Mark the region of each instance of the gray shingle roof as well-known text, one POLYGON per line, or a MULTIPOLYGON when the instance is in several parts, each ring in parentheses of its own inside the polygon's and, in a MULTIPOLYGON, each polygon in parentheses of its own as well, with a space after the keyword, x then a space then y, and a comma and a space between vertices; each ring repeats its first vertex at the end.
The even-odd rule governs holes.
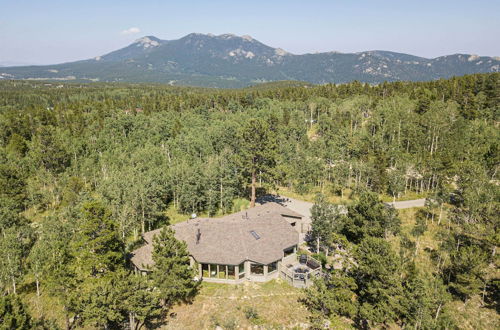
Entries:
MULTIPOLYGON (((236 265, 246 260, 250 260, 258 263, 267 264, 283 258, 283 250, 299 243, 299 235, 282 216, 302 217, 301 215, 275 203, 266 203, 266 204, 220 218, 202 218, 192 219, 172 226, 177 239, 186 241, 190 253, 196 261, 202 263, 225 264, 236 265), (200 232, 200 238, 197 243, 198 228, 200 232), (259 238, 253 235, 251 231, 255 232, 259 238)), ((146 232, 143 236, 147 244, 133 252, 132 262, 139 268, 143 269, 147 265, 152 265, 151 253, 152 249, 152 239, 160 230, 146 232)))

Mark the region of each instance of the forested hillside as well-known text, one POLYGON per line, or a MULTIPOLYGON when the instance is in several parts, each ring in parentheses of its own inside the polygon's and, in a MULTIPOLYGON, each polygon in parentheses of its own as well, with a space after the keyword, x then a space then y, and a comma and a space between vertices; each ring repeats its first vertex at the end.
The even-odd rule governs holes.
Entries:
MULTIPOLYGON (((353 195, 348 218, 321 237, 331 236, 321 244, 323 253, 342 240, 346 249, 352 248, 356 271, 345 274, 335 273, 311 294, 308 306, 317 319, 348 317, 358 326, 411 325, 418 328, 460 327, 443 318, 446 302, 465 301, 479 294, 486 308, 498 308, 499 190, 499 156, 500 74, 494 72, 429 82, 394 82, 372 86, 355 82, 346 84, 314 86, 288 83, 228 91, 139 84, 54 84, 26 81, 2 81, 0 87, 0 287, 4 295, 0 303, 15 309, 18 322, 49 328, 59 325, 105 328, 156 322, 177 302, 190 300, 198 289, 184 279, 178 292, 170 288, 151 289, 166 278, 139 280, 128 272, 127 255, 136 246, 141 233, 170 223, 169 214, 199 213, 215 216, 232 212, 238 199, 248 199, 262 191, 284 188, 299 194, 319 191, 326 195, 353 195), (428 283, 418 276, 411 248, 430 218, 422 215, 412 237, 401 236, 398 221, 372 225, 389 216, 377 199, 382 196, 396 198, 411 195, 429 196, 432 221, 438 222, 443 204, 449 210, 446 222, 439 223, 439 245, 434 251, 433 265, 426 268, 428 283), (328 292, 342 292, 331 298, 334 307, 321 305, 315 297, 328 297, 328 292), (58 313, 39 307, 49 303, 58 313), (404 296, 408 305, 400 306, 404 296)), ((169 280, 190 278, 183 258, 175 261, 158 259, 158 264, 172 270, 169 280)), ((185 251, 185 246, 174 240, 167 230, 156 245, 167 251, 185 251)))
POLYGON ((233 88, 244 87, 258 83, 285 80, 299 80, 317 84, 334 83, 346 83, 355 80, 375 84, 387 81, 425 81, 477 73, 500 72, 500 58, 467 54, 451 54, 430 59, 407 54, 379 50, 350 53, 329 52, 297 55, 289 53, 282 49, 270 47, 249 36, 238 36, 231 34, 216 35, 196 33, 192 33, 176 40, 161 40, 153 36, 146 36, 125 47, 104 55, 85 60, 52 65, 8 67, 0 69, 0 79, 18 79, 93 82, 154 82, 175 85, 233 88))

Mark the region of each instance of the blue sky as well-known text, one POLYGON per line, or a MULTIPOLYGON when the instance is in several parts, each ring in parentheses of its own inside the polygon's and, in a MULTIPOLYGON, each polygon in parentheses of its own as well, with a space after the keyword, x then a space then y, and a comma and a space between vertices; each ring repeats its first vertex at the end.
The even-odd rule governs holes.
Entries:
POLYGON ((153 35, 163 39, 176 39, 192 32, 220 34, 224 33, 247 34, 268 45, 282 48, 296 54, 320 51, 356 52, 366 50, 388 50, 428 57, 457 53, 468 53, 500 57, 500 1, 424 0, 419 1, 349 0, 309 0, 225 1, 221 0, 199 1, 144 1, 68 0, 62 1, 0 0, 0 62, 48 64, 90 58, 123 47, 144 35, 153 35), (121 32, 136 27, 140 32, 128 34, 121 32))

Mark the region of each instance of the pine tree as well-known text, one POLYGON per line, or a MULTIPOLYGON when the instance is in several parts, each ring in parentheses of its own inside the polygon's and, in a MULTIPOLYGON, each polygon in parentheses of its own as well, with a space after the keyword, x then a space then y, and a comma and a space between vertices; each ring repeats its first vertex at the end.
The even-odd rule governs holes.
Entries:
POLYGON ((129 326, 131 330, 136 330, 140 329, 144 326, 147 328, 153 328, 153 324, 161 319, 164 314, 159 298, 160 296, 158 291, 154 289, 150 279, 132 274, 121 276, 120 283, 124 289, 124 303, 129 319, 129 326))
POLYGON ((32 329, 32 324, 31 317, 28 313, 24 305, 19 297, 14 295, 6 295, 4 296, 0 295, 0 330, 10 330, 15 329, 24 330, 28 330, 32 329))
POLYGON ((154 237, 153 244, 153 252, 152 256, 154 263, 153 271, 151 276, 155 287, 159 290, 161 299, 166 307, 169 308, 174 304, 180 302, 188 301, 194 297, 197 293, 201 282, 195 281, 195 272, 190 265, 190 259, 186 244, 176 239, 173 230, 168 227, 164 227, 159 234, 154 237))
POLYGON ((398 233, 400 229, 400 220, 397 216, 397 214, 393 208, 387 206, 379 200, 377 194, 367 191, 363 191, 360 196, 358 202, 348 208, 348 215, 344 218, 344 222, 342 232, 348 240, 355 243, 359 243, 363 238, 368 236, 377 237, 386 237, 391 233, 398 233))
POLYGON ((89 278, 84 282, 79 284, 77 291, 78 296, 74 298, 77 302, 76 308, 78 317, 81 318, 83 325, 107 329, 117 324, 124 319, 123 307, 123 298, 121 288, 122 283, 118 280, 119 278, 113 274, 106 274, 105 276, 89 278))
POLYGON ((451 290, 464 300, 468 300, 472 295, 480 293, 485 285, 485 278, 484 280, 487 257, 482 249, 474 245, 469 246, 462 246, 451 253, 451 264, 445 272, 450 276, 450 283, 449 283, 451 290))
POLYGON ((395 322, 400 319, 403 312, 401 304, 403 299, 403 291, 400 278, 398 274, 399 261, 388 242, 380 238, 368 237, 359 244, 357 251, 357 259, 358 266, 354 271, 357 284, 359 288, 359 297, 360 309, 359 316, 360 320, 375 324, 382 324, 387 325, 395 322))
POLYGON ((244 170, 251 175, 251 193, 250 195, 251 207, 255 206, 256 195, 257 177, 258 173, 270 173, 275 161, 276 142, 276 118, 272 117, 268 118, 253 118, 243 125, 238 133, 239 141, 239 160, 244 170))
POLYGON ((436 278, 433 274, 425 274, 419 270, 412 261, 406 269, 406 274, 403 280, 404 293, 405 297, 402 304, 404 311, 403 322, 416 329, 424 329, 439 328, 438 324, 443 320, 439 318, 443 316, 442 312, 446 304, 450 299, 450 294, 446 291, 446 287, 440 278, 436 278))
POLYGON ((123 246, 113 221, 110 217, 110 213, 100 201, 92 200, 82 204, 80 224, 72 246, 73 261, 70 269, 74 272, 75 288, 69 295, 69 308, 84 325, 96 326, 106 328, 124 319, 121 303, 122 299, 119 288, 119 284, 116 280, 116 272, 123 270, 124 264, 123 246))
POLYGON ((73 243, 73 251, 75 258, 75 266, 78 273, 84 277, 90 276, 94 277, 116 269, 124 265, 123 244, 119 238, 114 221, 111 218, 111 214, 100 201, 94 200, 83 203, 82 209, 82 217, 76 237, 73 243))
POLYGON ((354 279, 341 271, 337 270, 331 270, 322 277, 314 280, 314 285, 306 290, 305 297, 302 301, 309 311, 317 315, 322 315, 322 319, 329 319, 340 316, 350 318, 354 318, 357 314, 357 302, 355 293, 357 286, 354 279))

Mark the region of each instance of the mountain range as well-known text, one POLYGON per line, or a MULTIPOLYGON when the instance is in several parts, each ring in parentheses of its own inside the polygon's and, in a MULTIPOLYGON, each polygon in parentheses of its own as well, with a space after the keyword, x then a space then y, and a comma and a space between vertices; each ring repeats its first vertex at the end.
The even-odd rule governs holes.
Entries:
POLYGON ((120 82, 150 82, 211 87, 234 88, 272 81, 287 80, 299 80, 316 84, 331 83, 343 83, 355 80, 374 84, 389 81, 409 80, 414 81, 423 81, 475 73, 500 72, 500 57, 490 57, 466 54, 455 54, 431 59, 405 54, 387 51, 368 51, 356 53, 329 52, 298 55, 292 54, 282 49, 268 46, 249 36, 238 36, 231 34, 218 35, 193 33, 176 40, 162 40, 152 36, 145 36, 126 47, 91 59, 54 65, 5 67, 0 67, 0 79, 27 79, 46 80, 120 82))

